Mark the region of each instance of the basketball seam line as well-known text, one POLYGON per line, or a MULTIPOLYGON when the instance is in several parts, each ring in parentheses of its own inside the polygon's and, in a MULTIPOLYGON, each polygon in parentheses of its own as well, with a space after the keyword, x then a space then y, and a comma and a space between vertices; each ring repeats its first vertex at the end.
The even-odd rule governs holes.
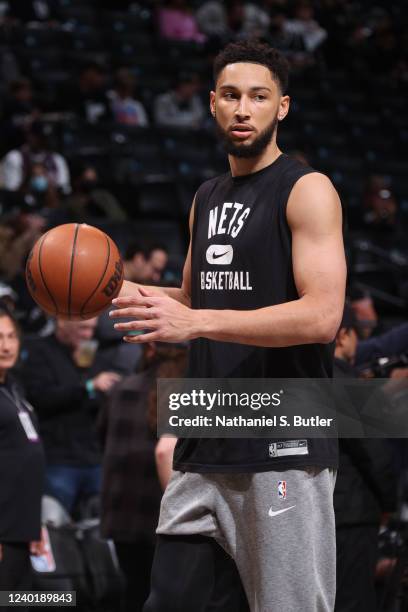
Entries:
POLYGON ((41 253, 44 242, 48 232, 43 236, 39 247, 38 258, 38 265, 41 277, 43 284, 51 299, 54 305, 56 311, 55 315, 56 317, 59 313, 58 309, 58 305, 54 297, 50 291, 45 281, 45 279, 42 271, 41 260, 41 253))
POLYGON ((71 257, 70 271, 69 275, 68 294, 68 313, 69 319, 71 316, 71 307, 72 289, 72 285, 73 271, 75 254, 77 238, 79 230, 79 224, 76 225, 73 242, 71 257))
MULTIPOLYGON (((107 258, 104 271, 97 285, 94 290, 88 298, 84 303, 80 311, 80 316, 83 316, 86 306, 98 290, 103 281, 104 278, 109 264, 111 251, 110 248, 110 243, 108 237, 106 237, 107 245, 108 247, 107 258)), ((96 311, 92 311, 90 312, 94 312, 96 311)))

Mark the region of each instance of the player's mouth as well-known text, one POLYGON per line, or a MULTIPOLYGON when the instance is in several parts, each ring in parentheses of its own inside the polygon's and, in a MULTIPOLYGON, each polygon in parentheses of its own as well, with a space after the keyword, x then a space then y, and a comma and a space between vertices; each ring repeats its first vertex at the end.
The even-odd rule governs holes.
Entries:
POLYGON ((231 134, 235 137, 243 140, 247 138, 251 135, 254 130, 252 127, 246 124, 234 124, 230 129, 231 134))

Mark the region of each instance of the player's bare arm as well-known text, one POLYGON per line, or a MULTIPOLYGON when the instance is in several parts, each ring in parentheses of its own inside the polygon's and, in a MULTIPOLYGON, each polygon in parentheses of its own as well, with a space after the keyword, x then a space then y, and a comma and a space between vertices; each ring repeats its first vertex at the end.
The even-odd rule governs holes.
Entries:
MULTIPOLYGON (((342 234, 342 218, 341 205, 337 194, 328 178, 318 173, 312 173, 301 178, 292 190, 287 207, 287 218, 292 234, 293 269, 299 299, 289 302, 250 311, 222 310, 193 310, 168 296, 157 296, 148 288, 141 288, 139 297, 135 297, 135 306, 115 311, 114 317, 135 317, 140 320, 116 324, 118 330, 145 330, 145 334, 126 339, 132 342, 162 341, 173 342, 203 337, 215 340, 270 347, 281 347, 312 343, 329 343, 335 336, 341 319, 345 294, 346 268, 342 234)), ((114 305, 126 306, 123 302, 114 305)))

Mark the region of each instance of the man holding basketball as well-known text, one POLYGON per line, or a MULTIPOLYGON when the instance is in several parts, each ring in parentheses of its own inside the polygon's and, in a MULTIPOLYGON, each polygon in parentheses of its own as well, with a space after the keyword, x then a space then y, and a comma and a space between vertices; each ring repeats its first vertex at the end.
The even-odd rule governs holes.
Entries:
MULTIPOLYGON (((191 214, 191 240, 180 289, 158 289, 125 283, 112 318, 135 317, 134 321, 115 325, 123 331, 146 330, 143 335, 125 337, 125 342, 191 341, 190 376, 194 378, 327 378, 332 376, 333 344, 343 311, 346 271, 342 235, 341 204, 329 179, 280 152, 276 142, 277 125, 288 113, 290 100, 286 93, 288 74, 287 62, 274 48, 253 41, 229 44, 214 61, 215 90, 210 94, 210 107, 229 158, 231 172, 204 183, 197 192, 191 214)), ((144 612, 244 609, 220 596, 219 580, 231 585, 226 554, 235 561, 251 611, 328 612, 335 607, 335 533, 332 497, 337 463, 336 440, 284 440, 278 453, 270 453, 270 439, 179 439, 174 456, 174 475, 164 494, 158 530, 158 543, 152 574, 152 590, 144 612)))

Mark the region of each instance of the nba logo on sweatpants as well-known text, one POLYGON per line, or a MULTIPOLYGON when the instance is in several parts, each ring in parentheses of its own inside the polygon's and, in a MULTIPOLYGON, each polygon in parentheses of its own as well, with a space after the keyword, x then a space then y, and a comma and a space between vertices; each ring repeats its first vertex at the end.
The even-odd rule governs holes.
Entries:
POLYGON ((286 481, 278 481, 278 495, 279 499, 284 500, 286 499, 286 489, 287 491, 286 481))

